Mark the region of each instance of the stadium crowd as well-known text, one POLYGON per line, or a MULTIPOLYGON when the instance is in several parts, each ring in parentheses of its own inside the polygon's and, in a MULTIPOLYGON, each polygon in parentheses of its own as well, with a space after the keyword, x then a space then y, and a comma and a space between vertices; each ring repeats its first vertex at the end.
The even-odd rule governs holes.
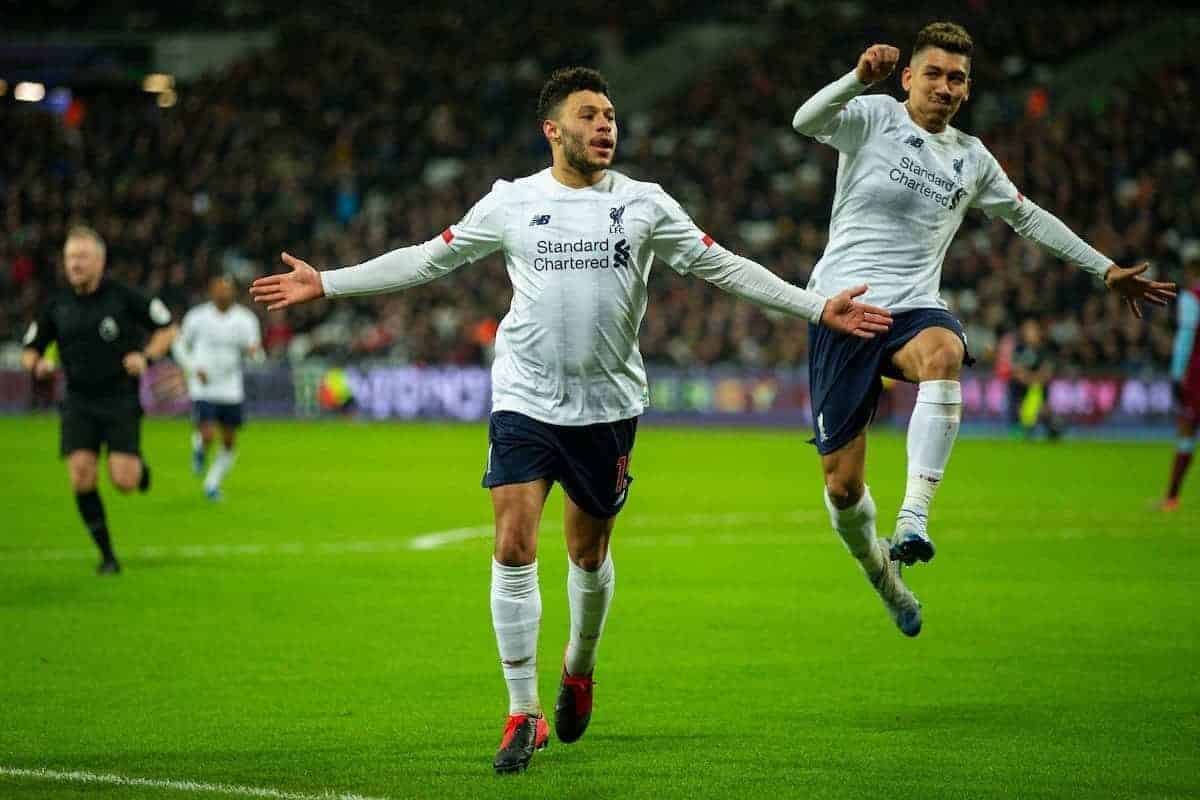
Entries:
MULTIPOLYGON (((648 46, 644 24, 607 25, 569 45, 535 17, 501 15, 485 30, 431 12, 384 31, 348 26, 318 36, 302 28, 283 30, 279 44, 180 90, 179 106, 161 110, 145 94, 93 90, 73 118, 6 102, 0 118, 0 341, 16 342, 46 292, 59 280, 62 238, 72 221, 93 224, 108 240, 110 270, 180 310, 201 299, 208 276, 227 271, 242 281, 279 268, 278 253, 285 249, 322 268, 352 264, 396 246, 427 239, 457 219, 498 178, 512 178, 541 169, 549 158, 533 113, 538 88, 551 67, 596 62, 612 51, 648 46)), ((955 16, 976 36, 975 95, 956 126, 984 138, 1019 188, 1122 264, 1146 257, 1171 276, 1189 242, 1200 238, 1200 185, 1191 143, 1198 139, 1200 70, 1190 62, 1160 69, 1111 94, 1106 106, 1060 116, 1039 84, 1047 71, 1128 30, 1140 13, 1128 5, 1056 6, 1018 18, 992 13, 981 0, 955 16)), ((622 113, 620 85, 612 89, 622 128, 616 169, 663 184, 717 240, 803 285, 825 244, 837 154, 790 131, 791 112, 814 90, 850 69, 863 46, 884 40, 906 47, 921 22, 908 14, 823 19, 820 27, 783 3, 765 24, 805 33, 802 47, 791 32, 767 48, 746 49, 647 111, 622 113)), ((985 362, 994 359, 999 339, 1027 317, 1042 319, 1063 364, 1130 369, 1161 367, 1170 358, 1170 314, 1153 314, 1149 325, 1138 324, 1081 272, 1041 254, 1000 222, 973 211, 945 261, 944 296, 967 324, 971 349, 985 362)), ((484 363, 511 293, 499 255, 414 291, 335 304, 321 303, 266 317, 266 346, 274 355, 389 359, 417 363, 484 363)), ((806 361, 806 328, 798 321, 778 318, 658 265, 641 340, 647 362, 674 365, 794 366, 806 361)), ((669 14, 674 4, 663 0, 652 7, 669 14)))

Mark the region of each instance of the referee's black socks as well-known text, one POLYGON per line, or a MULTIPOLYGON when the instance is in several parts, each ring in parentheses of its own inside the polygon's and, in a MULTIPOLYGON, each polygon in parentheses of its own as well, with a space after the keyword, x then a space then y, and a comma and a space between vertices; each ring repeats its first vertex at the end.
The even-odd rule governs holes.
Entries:
POLYGON ((98 492, 94 489, 87 492, 76 492, 76 499, 78 510, 83 520, 105 561, 115 560, 102 502, 98 492))

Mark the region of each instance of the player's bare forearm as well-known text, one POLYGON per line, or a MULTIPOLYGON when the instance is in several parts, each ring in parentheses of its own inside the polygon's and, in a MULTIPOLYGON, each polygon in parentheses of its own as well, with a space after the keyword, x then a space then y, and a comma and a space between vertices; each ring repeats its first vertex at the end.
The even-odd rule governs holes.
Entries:
POLYGON ((146 356, 152 360, 160 359, 167 354, 179 330, 177 325, 173 324, 155 331, 144 349, 146 356))

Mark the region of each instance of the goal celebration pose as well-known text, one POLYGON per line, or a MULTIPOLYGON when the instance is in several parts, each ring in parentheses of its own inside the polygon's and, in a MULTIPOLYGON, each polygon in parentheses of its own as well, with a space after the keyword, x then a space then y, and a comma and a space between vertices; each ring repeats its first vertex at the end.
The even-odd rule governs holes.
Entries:
POLYGON ((805 318, 841 335, 868 339, 889 329, 888 312, 855 301, 868 287, 848 287, 831 298, 790 285, 760 265, 725 250, 704 233, 660 186, 632 179, 610 169, 618 139, 617 121, 605 79, 593 69, 571 68, 555 71, 541 90, 537 115, 552 155, 551 167, 515 181, 500 180, 461 220, 427 242, 395 250, 359 265, 320 273, 299 259, 283 254, 292 272, 258 279, 250 291, 272 310, 312 300, 398 290, 428 282, 461 266, 502 250, 514 290, 512 304, 499 327, 492 370, 493 398, 484 486, 491 491, 496 528, 491 587, 492 618, 510 701, 509 715, 494 766, 497 772, 521 771, 550 734, 537 695, 536 657, 541 608, 536 551, 538 529, 546 497, 556 480, 564 489, 570 631, 556 707, 556 734, 564 743, 579 740, 590 721, 596 651, 613 594, 615 575, 608 541, 633 479, 630 462, 638 420, 648 401, 647 378, 636 340, 646 307, 648 274, 655 257, 682 274, 696 275, 740 297, 778 311, 805 318))
POLYGON ((973 42, 962 26, 939 21, 922 28, 901 77, 906 103, 882 94, 860 96, 868 87, 890 76, 898 61, 899 49, 882 43, 867 48, 852 71, 817 92, 794 113, 793 129, 840 151, 828 243, 807 288, 828 296, 855 284, 871 284, 866 297, 894 312, 891 331, 869 341, 847 337, 827 328, 810 327, 810 390, 817 447, 825 474, 825 500, 833 526, 883 600, 901 632, 917 636, 922 624, 920 604, 900 579, 900 565, 931 560, 936 549, 926 530, 929 507, 948 463, 961 418, 960 368, 970 362, 963 327, 938 296, 944 256, 968 209, 979 208, 1063 260, 1079 265, 1120 295, 1139 318, 1139 300, 1164 305, 1174 294, 1174 284, 1154 282, 1142 277, 1149 264, 1120 268, 1019 192, 981 141, 949 125, 969 93, 973 42), (874 414, 881 389, 881 375, 918 384, 917 400, 907 431, 907 485, 892 538, 876 538, 876 508, 865 480, 866 430, 874 414))

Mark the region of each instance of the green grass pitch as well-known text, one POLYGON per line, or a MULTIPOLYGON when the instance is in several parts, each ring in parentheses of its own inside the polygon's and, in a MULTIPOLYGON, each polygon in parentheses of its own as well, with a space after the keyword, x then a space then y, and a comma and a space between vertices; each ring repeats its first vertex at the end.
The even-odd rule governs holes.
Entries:
MULTIPOLYGON (((1193 475, 1180 512, 1166 516, 1150 509, 1168 470, 1170 445, 961 440, 933 512, 938 559, 906 573, 925 606, 925 630, 915 641, 902 637, 830 529, 821 502, 819 466, 803 431, 695 430, 643 425, 633 459, 634 486, 614 537, 617 591, 600 655, 593 726, 577 745, 551 744, 522 776, 496 777, 490 767, 507 708, 488 611, 490 503, 478 483, 487 451, 483 426, 255 422, 247 427, 223 505, 208 504, 189 468, 186 422, 149 420, 143 434, 156 485, 146 497, 118 497, 105 480, 102 488, 124 575, 98 579, 91 546, 71 500, 53 418, 0 418, 0 774, 0 798, 214 797, 181 789, 55 782, 11 774, 12 769, 76 770, 140 778, 263 787, 308 796, 330 791, 391 798, 1030 798, 1200 797, 1200 476, 1193 475), (454 529, 441 546, 413 549, 413 537, 454 529)), ((559 490, 548 504, 539 550, 544 612, 540 650, 542 702, 552 707, 567 624, 559 490)), ((903 490, 904 442, 894 433, 876 432, 869 450, 869 478, 887 530, 903 490)))

